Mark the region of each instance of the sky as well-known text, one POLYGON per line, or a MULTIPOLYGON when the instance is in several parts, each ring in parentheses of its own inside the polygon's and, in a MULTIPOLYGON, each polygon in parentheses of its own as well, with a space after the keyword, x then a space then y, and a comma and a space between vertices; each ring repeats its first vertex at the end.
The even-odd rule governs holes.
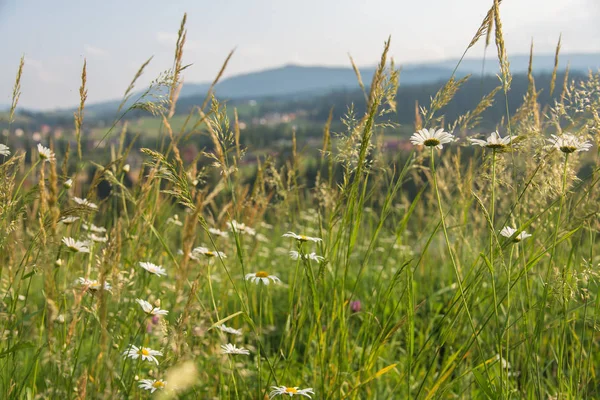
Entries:
MULTIPOLYGON (((290 64, 310 65, 349 66, 348 53, 360 67, 377 64, 385 40, 392 35, 390 53, 398 64, 458 58, 467 46, 493 2, 489 0, 219 0, 0 0, 0 35, 3 39, 0 69, 0 105, 10 104, 13 84, 21 55, 25 57, 20 106, 33 109, 46 110, 75 106, 79 101, 78 92, 83 61, 87 59, 88 104, 120 98, 141 64, 153 55, 152 61, 139 83, 146 84, 171 67, 177 31, 183 14, 188 13, 188 36, 183 63, 192 64, 184 73, 185 82, 212 81, 230 50, 236 50, 224 77, 290 64)), ((600 0, 504 0, 500 11, 509 55, 528 53, 532 39, 537 54, 553 53, 560 33, 563 52, 600 52, 600 0)), ((482 58, 484 47, 478 46, 470 50, 469 57, 482 58)))

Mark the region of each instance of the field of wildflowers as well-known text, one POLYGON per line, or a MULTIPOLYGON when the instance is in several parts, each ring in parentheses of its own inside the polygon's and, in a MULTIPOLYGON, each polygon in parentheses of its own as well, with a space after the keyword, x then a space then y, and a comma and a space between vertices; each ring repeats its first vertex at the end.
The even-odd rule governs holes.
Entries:
MULTIPOLYGON (((325 126, 317 178, 309 182, 294 142, 290 160, 258 160, 253 168, 243 167, 237 119, 230 120, 225 105, 209 95, 193 112, 202 115, 202 123, 192 129, 211 137, 214 145, 200 156, 208 163, 183 163, 179 148, 193 127, 174 132, 170 126, 181 85, 182 59, 186 32, 184 18, 178 37, 173 68, 153 84, 167 92, 162 101, 152 102, 143 96, 129 109, 146 109, 162 121, 163 132, 159 149, 139 149, 144 158, 133 185, 125 185, 125 177, 134 173, 127 160, 136 143, 125 145, 125 126, 116 119, 114 129, 122 129, 120 144, 110 147, 110 163, 96 166, 92 181, 81 180, 81 172, 91 164, 79 145, 84 122, 86 76, 84 67, 72 149, 57 155, 53 143, 41 143, 31 149, 14 149, 10 137, 0 147, 0 326, 0 399, 146 398, 257 399, 297 397, 319 399, 445 399, 449 398, 534 399, 600 398, 598 317, 600 313, 597 245, 599 198, 598 136, 600 128, 600 75, 591 73, 585 82, 565 82, 563 93, 553 106, 541 110, 536 101, 538 90, 530 73, 530 89, 516 115, 507 115, 494 132, 473 133, 492 97, 485 95, 477 108, 453 121, 446 121, 442 112, 464 81, 451 78, 415 117, 414 152, 391 157, 381 150, 380 132, 395 128, 386 117, 395 110, 394 98, 400 75, 387 56, 388 40, 372 83, 362 86, 369 104, 365 116, 347 112, 344 132, 334 134, 325 126), (102 183, 110 184, 110 195, 100 198, 96 189, 102 183)), ((496 0, 468 48, 480 40, 495 41, 501 69, 497 91, 509 91, 511 78, 496 0)), ((10 119, 18 103, 23 60, 16 80, 10 119)), ((143 66, 124 96, 128 99, 143 66)))

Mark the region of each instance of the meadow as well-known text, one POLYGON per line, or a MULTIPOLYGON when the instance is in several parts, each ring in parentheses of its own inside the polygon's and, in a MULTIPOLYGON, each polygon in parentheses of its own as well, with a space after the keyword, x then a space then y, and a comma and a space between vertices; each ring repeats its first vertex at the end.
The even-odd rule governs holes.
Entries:
MULTIPOLYGON (((180 88, 186 35, 185 16, 180 26, 173 66, 130 106, 120 109, 113 126, 106 130, 108 164, 98 165, 81 145, 85 125, 86 69, 82 68, 81 102, 74 118, 74 136, 65 152, 57 152, 51 139, 24 150, 11 145, 11 131, 0 149, 0 333, 0 399, 142 399, 146 398, 233 399, 302 398, 325 399, 580 399, 600 397, 598 247, 600 75, 592 72, 584 81, 565 80, 559 99, 542 110, 537 101, 540 90, 554 92, 556 83, 538 89, 530 70, 529 90, 517 112, 499 121, 496 132, 478 132, 482 112, 491 106, 493 94, 510 91, 511 77, 496 0, 464 53, 481 40, 496 48, 500 70, 498 87, 469 112, 450 122, 442 112, 465 80, 451 78, 428 103, 415 111, 411 154, 390 154, 383 149, 382 133, 399 128, 388 121, 402 74, 388 57, 388 39, 372 82, 364 83, 356 70, 368 109, 358 116, 350 104, 343 119, 345 131, 332 133, 326 123, 314 178, 305 175, 306 162, 293 137, 290 159, 259 157, 253 165, 245 165, 237 116, 209 92, 203 104, 172 126, 180 88), (156 148, 138 148, 135 141, 125 144, 126 125, 119 122, 124 114, 137 108, 150 112, 161 128, 156 148), (179 148, 196 133, 210 137, 212 144, 192 162, 184 162, 179 148), (132 167, 128 162, 133 151, 142 155, 143 165, 132 167), (109 183, 110 195, 99 198, 97 187, 109 183), (88 183, 80 173, 91 166, 96 172, 88 183)), ((8 120, 16 118, 22 73, 27 73, 26 60, 20 60, 8 120)), ((146 64, 135 75, 122 104, 129 100, 146 64)))

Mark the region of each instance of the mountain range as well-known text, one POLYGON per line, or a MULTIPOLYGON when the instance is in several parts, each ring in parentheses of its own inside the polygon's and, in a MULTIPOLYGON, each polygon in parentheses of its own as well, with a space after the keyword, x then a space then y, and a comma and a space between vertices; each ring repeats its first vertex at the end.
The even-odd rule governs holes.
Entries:
MULTIPOLYGON (((285 65, 285 66, 237 75, 222 80, 215 86, 215 94, 221 99, 255 99, 296 95, 312 96, 322 94, 336 90, 351 90, 358 89, 357 79, 352 67, 336 67, 285 65)), ((401 65, 400 82, 401 86, 445 81, 449 79, 459 60, 455 59, 435 62, 406 64, 401 65)), ((564 70, 568 64, 571 71, 586 72, 591 69, 595 71, 600 68, 600 53, 580 54, 562 54, 559 59, 559 70, 564 70)), ((486 59, 463 59, 456 71, 456 75, 460 77, 470 74, 477 75, 494 75, 498 73, 498 64, 495 57, 486 59)), ((90 116, 100 116, 101 114, 114 113, 120 101, 116 100, 86 106, 86 114, 90 116)), ((536 74, 552 72, 554 65, 554 55, 538 55, 533 57, 533 69, 536 74)), ((210 87, 210 83, 185 83, 179 98, 204 95, 210 87)), ((517 55, 509 58, 512 74, 524 73, 528 70, 529 55, 517 55)), ((360 68, 363 83, 369 85, 376 67, 360 68)))

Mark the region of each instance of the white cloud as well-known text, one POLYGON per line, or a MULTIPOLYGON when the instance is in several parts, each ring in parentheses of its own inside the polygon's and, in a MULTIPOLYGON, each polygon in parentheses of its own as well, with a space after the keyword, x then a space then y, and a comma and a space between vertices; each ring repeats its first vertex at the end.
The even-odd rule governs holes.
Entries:
POLYGON ((26 57, 24 69, 26 73, 28 67, 32 69, 39 80, 44 83, 59 83, 63 81, 60 78, 44 65, 44 63, 39 60, 31 58, 26 57))
POLYGON ((177 34, 169 32, 165 32, 159 31, 156 35, 156 40, 157 40, 159 44, 164 45, 172 46, 176 44, 177 38, 177 34))
POLYGON ((89 44, 85 44, 84 46, 84 50, 86 54, 86 55, 97 58, 105 58, 109 56, 109 52, 108 51, 98 47, 89 44))

